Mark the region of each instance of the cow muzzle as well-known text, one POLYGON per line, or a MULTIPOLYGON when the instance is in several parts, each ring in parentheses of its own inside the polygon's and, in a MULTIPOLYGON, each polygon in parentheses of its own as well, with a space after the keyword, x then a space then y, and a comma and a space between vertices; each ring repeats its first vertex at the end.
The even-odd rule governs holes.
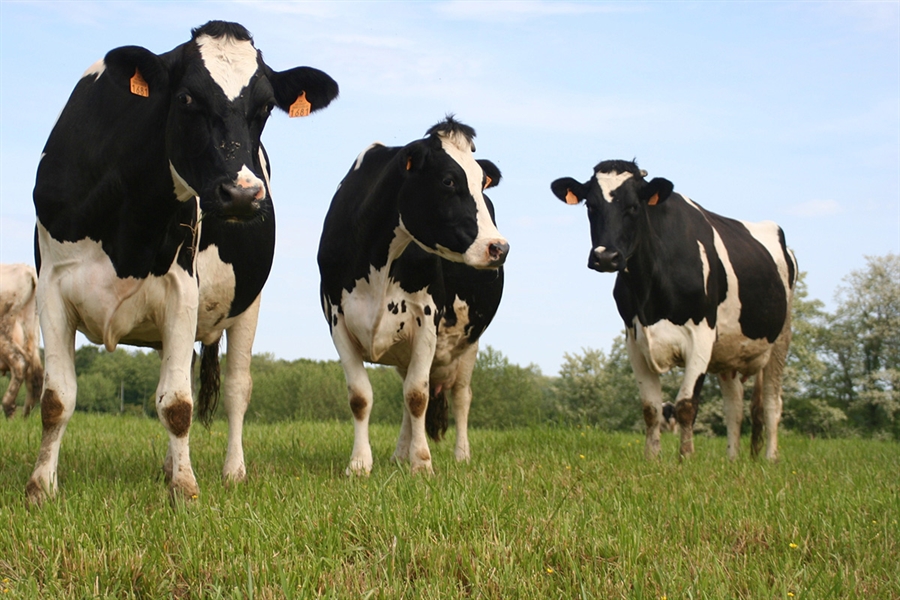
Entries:
POLYGON ((218 186, 218 193, 220 204, 219 211, 226 219, 245 220, 255 217, 260 205, 260 199, 265 197, 263 185, 259 184, 248 186, 238 185, 232 182, 226 182, 218 186))
POLYGON ((589 255, 588 268, 600 272, 615 272, 620 270, 624 265, 624 260, 618 251, 608 250, 602 247, 592 249, 589 255))

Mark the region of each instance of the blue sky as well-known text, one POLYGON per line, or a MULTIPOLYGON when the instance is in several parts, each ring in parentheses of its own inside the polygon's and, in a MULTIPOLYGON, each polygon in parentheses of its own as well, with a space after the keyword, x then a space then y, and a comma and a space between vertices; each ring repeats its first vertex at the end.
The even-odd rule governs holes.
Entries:
POLYGON ((138 44, 160 54, 189 39, 189 29, 212 19, 236 20, 249 28, 271 67, 281 70, 304 64, 326 70, 342 87, 333 106, 306 119, 271 118, 263 137, 271 160, 278 231, 275 264, 265 291, 254 352, 269 352, 280 358, 337 359, 319 303, 316 253, 322 222, 335 188, 360 151, 373 141, 404 146, 449 112, 478 131, 476 156, 493 160, 505 175, 492 194, 500 229, 511 245, 503 304, 483 340, 520 365, 537 364, 547 375, 556 375, 565 355, 590 347, 607 350, 622 327, 611 294, 615 277, 586 269, 590 241, 584 207, 566 207, 549 192, 550 181, 565 175, 587 181, 593 165, 606 158, 634 158, 653 176, 670 178, 676 189, 714 212, 746 220, 778 221, 807 276, 810 295, 833 307, 833 295, 845 274, 865 266, 865 256, 900 252, 900 2, 600 2, 303 2, 47 2, 1 2, 0 13, 0 262, 32 262, 33 211, 31 191, 39 155, 57 116, 82 72, 111 48, 138 44))

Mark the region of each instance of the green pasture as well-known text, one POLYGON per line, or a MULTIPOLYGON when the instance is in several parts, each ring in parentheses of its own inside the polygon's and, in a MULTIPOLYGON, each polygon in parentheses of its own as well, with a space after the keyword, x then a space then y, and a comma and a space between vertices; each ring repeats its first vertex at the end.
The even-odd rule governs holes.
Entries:
POLYGON ((369 478, 348 478, 343 474, 352 444, 352 426, 347 422, 248 424, 244 435, 249 479, 244 485, 224 488, 219 476, 225 448, 225 423, 192 428, 192 457, 202 494, 195 503, 172 509, 160 471, 167 440, 158 421, 139 417, 75 413, 60 452, 60 495, 37 510, 27 508, 24 491, 40 442, 40 418, 0 421, 0 598, 666 598, 900 598, 900 445, 894 442, 853 439, 818 440, 783 433, 780 463, 753 462, 746 453, 734 464, 726 461, 724 438, 698 438, 695 458, 680 463, 674 437, 664 436, 661 460, 644 461, 642 435, 567 427, 471 431, 473 459, 469 464, 454 463, 452 439, 432 446, 436 475, 415 477, 389 461, 398 427, 372 426, 376 466, 369 478))

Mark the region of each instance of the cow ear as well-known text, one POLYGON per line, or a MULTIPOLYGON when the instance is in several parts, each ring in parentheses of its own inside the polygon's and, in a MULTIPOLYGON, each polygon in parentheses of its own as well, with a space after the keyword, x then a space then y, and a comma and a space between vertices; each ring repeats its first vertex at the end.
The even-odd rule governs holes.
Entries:
POLYGON ((587 198, 589 187, 587 184, 583 184, 570 177, 566 177, 555 180, 551 185, 552 192, 562 201, 568 204, 578 204, 587 198))
POLYGON ((478 159, 476 162, 481 166, 485 177, 483 189, 486 189, 494 187, 498 185, 502 177, 500 170, 495 164, 488 160, 484 159, 478 159))
POLYGON ((151 97, 161 93, 168 93, 168 71, 167 67, 161 58, 145 48, 136 46, 125 46, 110 51, 104 59, 105 73, 115 85, 137 96, 151 97))
POLYGON ((306 104, 306 111, 302 112, 296 116, 304 116, 309 113, 327 107, 333 99, 337 97, 339 92, 338 84, 328 75, 322 71, 309 67, 297 67, 289 70, 278 72, 269 70, 268 77, 273 88, 276 102, 278 107, 294 116, 297 112, 290 110, 299 103, 306 104))
POLYGON ((654 178, 642 188, 639 197, 649 205, 652 206, 665 201, 672 193, 674 188, 673 184, 669 180, 662 178, 654 178))
POLYGON ((403 148, 399 155, 399 163, 404 172, 412 173, 419 171, 424 167, 429 151, 427 145, 421 141, 417 141, 410 144, 403 148))

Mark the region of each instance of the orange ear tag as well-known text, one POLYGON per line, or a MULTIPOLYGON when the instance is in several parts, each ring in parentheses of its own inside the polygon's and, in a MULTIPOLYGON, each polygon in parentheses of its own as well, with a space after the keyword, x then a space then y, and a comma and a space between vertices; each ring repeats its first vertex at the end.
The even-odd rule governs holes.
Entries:
POLYGON ((649 199, 648 204, 650 206, 654 206, 658 204, 659 198, 658 194, 655 194, 649 199))
POLYGON ((579 201, 575 194, 569 190, 567 190, 567 192, 565 200, 567 204, 571 205, 575 205, 579 203, 579 201))
POLYGON ((289 107, 289 117, 293 118, 298 117, 305 117, 309 115, 311 111, 311 103, 305 98, 305 91, 303 91, 297 98, 295 102, 289 107))
POLYGON ((130 80, 130 90, 132 94, 144 97, 149 97, 149 86, 145 79, 142 76, 136 67, 135 73, 130 80))
POLYGON ((489 176, 485 175, 485 183, 483 189, 486 189, 491 186, 492 180, 489 176))
POLYGON ((406 168, 407 171, 411 170, 412 166, 412 160, 411 156, 409 156, 407 161, 406 168))

